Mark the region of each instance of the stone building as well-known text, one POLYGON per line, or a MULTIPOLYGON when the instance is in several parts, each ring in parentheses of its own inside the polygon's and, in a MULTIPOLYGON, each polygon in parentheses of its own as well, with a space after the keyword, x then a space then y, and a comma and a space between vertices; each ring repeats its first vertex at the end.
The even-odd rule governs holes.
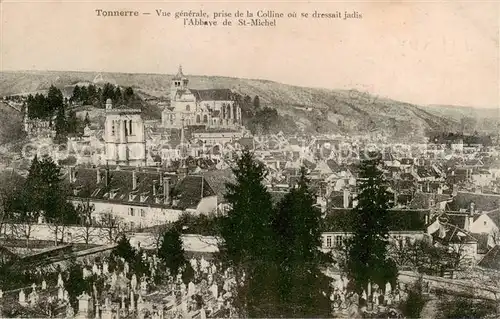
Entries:
POLYGON ((212 89, 200 90, 189 88, 189 81, 182 71, 182 67, 179 67, 179 71, 173 78, 171 83, 170 94, 171 102, 169 106, 165 106, 162 116, 162 125, 167 128, 179 128, 183 126, 200 126, 209 129, 235 129, 241 127, 241 109, 234 102, 232 93, 230 89, 212 89))
POLYGON ((144 129, 144 124, 141 115, 141 110, 137 109, 113 108, 111 99, 106 100, 106 113, 104 137, 106 154, 106 160, 107 164, 112 165, 139 166, 145 166, 146 162, 146 145, 144 129))

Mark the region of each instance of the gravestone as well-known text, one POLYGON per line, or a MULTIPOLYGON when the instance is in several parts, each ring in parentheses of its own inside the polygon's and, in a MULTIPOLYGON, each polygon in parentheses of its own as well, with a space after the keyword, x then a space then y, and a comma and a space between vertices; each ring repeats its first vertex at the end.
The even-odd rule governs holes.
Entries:
POLYGON ((21 289, 19 293, 19 297, 18 299, 19 303, 21 306, 25 306, 27 305, 26 300, 26 296, 23 289, 21 289))
POLYGON ((58 274, 57 287, 61 287, 60 288, 64 287, 64 281, 63 281, 61 273, 58 274))
POLYGON ((41 288, 42 290, 46 290, 47 288, 47 284, 44 278, 42 281, 41 288))
POLYGON ((90 310, 90 303, 91 297, 85 292, 77 298, 78 300, 78 316, 83 315, 87 316, 90 310))

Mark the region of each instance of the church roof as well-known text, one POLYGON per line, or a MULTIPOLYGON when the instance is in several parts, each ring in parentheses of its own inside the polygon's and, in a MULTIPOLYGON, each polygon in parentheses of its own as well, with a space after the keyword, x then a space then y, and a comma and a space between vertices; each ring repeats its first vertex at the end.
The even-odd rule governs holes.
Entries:
POLYGON ((198 101, 228 101, 232 100, 232 93, 230 89, 208 89, 202 90, 190 89, 191 93, 195 96, 198 101))

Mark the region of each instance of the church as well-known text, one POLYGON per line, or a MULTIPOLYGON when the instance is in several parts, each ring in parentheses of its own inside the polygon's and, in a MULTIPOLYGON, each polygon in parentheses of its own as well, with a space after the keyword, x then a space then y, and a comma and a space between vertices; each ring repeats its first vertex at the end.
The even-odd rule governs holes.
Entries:
POLYGON ((233 101, 231 89, 209 89, 201 90, 189 88, 189 81, 182 71, 182 67, 180 66, 177 74, 172 78, 170 92, 170 97, 171 101, 170 106, 166 106, 162 113, 162 125, 166 128, 177 128, 195 126, 207 129, 238 129, 241 125, 241 109, 233 101))

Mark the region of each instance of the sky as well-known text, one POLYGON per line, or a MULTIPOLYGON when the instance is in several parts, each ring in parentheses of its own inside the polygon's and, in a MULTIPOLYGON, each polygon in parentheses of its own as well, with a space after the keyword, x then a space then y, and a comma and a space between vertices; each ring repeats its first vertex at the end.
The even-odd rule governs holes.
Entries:
POLYGON ((45 70, 173 74, 181 63, 186 74, 201 75, 214 75, 271 80, 288 84, 335 89, 356 89, 399 100, 421 104, 436 104, 493 107, 499 107, 499 5, 494 2, 292 2, 144 2, 34 1, 30 2, 3 0, 1 4, 1 49, 0 70, 45 70), (226 12, 262 10, 298 14, 297 18, 278 19, 275 27, 218 26, 214 27, 184 26, 182 19, 156 16, 155 9, 174 13, 183 10, 203 10, 211 14, 222 10, 226 12), (363 17, 359 19, 315 19, 310 16, 315 11, 326 13, 355 11, 363 17), (138 17, 98 17, 95 9, 110 10, 136 10, 141 13, 138 17), (309 13, 309 18, 302 18, 300 13, 309 13))

